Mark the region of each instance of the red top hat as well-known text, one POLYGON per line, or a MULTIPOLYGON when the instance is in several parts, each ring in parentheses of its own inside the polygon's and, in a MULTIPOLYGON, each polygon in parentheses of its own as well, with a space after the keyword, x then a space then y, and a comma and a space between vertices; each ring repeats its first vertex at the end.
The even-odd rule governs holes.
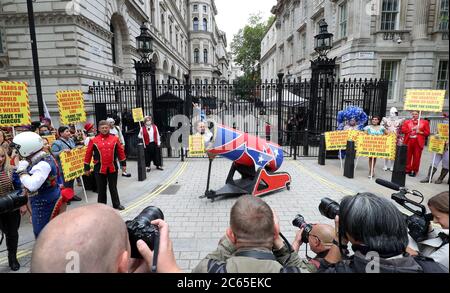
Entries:
POLYGON ((84 128, 86 132, 89 132, 94 126, 94 124, 90 123, 86 123, 88 124, 85 124, 84 128))

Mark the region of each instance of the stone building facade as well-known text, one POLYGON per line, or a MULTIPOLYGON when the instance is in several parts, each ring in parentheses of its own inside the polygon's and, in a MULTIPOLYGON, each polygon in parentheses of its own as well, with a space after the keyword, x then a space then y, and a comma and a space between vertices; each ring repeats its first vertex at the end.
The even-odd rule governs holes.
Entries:
MULTIPOLYGON (((140 33, 140 27, 143 22, 147 21, 154 40, 153 45, 154 53, 152 58, 156 65, 156 80, 183 80, 184 75, 190 74, 192 80, 198 78, 211 80, 227 76, 229 62, 226 50, 226 35, 219 31, 215 22, 216 8, 213 0, 93 0, 39 0, 34 6, 43 95, 50 112, 57 113, 55 91, 60 90, 81 88, 86 94, 93 81, 135 80, 134 60, 140 60, 136 50, 136 38, 140 33), (205 31, 195 31, 193 20, 196 17, 207 20, 205 31), (201 55, 207 50, 207 57, 202 57, 200 64, 194 62, 194 51, 197 47, 201 49, 201 55), (203 6, 207 6, 207 13, 203 14, 203 6), (194 12, 195 4, 201 12, 194 12)), ((35 93, 33 70, 27 13, 26 0, 0 0, 0 80, 16 80, 30 82, 30 99, 33 115, 37 114, 37 104, 35 93)))
POLYGON ((318 23, 323 18, 328 24, 328 31, 334 34, 334 44, 327 57, 337 57, 337 65, 335 73, 336 78, 386 78, 389 82, 388 105, 402 109, 404 96, 407 89, 413 88, 422 89, 448 89, 448 58, 449 52, 448 29, 448 0, 318 0, 279 0, 271 12, 277 17, 274 25, 269 29, 262 42, 262 79, 275 79, 277 73, 282 72, 289 78, 311 78, 310 61, 318 57, 314 49, 314 36, 319 32, 318 23))

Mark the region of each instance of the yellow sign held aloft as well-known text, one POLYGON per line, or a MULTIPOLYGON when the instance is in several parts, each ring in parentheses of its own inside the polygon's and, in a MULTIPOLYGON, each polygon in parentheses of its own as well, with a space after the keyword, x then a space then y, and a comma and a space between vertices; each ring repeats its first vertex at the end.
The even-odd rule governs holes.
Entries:
POLYGON ((404 107, 404 110, 411 111, 437 112, 442 112, 444 104, 446 90, 415 90, 411 89, 407 91, 404 107))
POLYGON ((66 125, 73 124, 86 121, 86 114, 84 106, 84 96, 82 90, 74 90, 70 91, 59 91, 56 93, 58 106, 60 114, 60 120, 62 125, 66 125))
POLYGON ((63 152, 60 154, 60 158, 63 171, 64 179, 65 182, 73 180, 80 177, 84 174, 84 160, 87 148, 85 147, 73 149, 69 152, 63 152))
POLYGON ((445 148, 446 140, 436 136, 431 136, 429 141, 429 145, 428 148, 431 153, 444 154, 445 150, 445 148))
POLYGON ((24 82, 18 82, 0 81, 0 127, 10 127, 17 126, 30 125, 31 123, 28 90, 28 84, 24 82))
POLYGON ((363 134, 358 137, 357 148, 357 157, 365 157, 382 158, 391 160, 395 160, 396 150, 396 144, 397 138, 395 134, 389 135, 381 135, 379 136, 363 134))
POLYGON ((137 109, 132 109, 132 113, 134 122, 136 123, 144 121, 144 117, 142 108, 135 108, 137 109))
POLYGON ((205 147, 204 137, 199 134, 195 134, 197 135, 191 135, 189 138, 189 155, 192 157, 202 157, 206 154, 205 147))
POLYGON ((438 131, 438 135, 439 133, 440 138, 447 140, 449 139, 449 124, 439 124, 437 125, 438 131))
POLYGON ((47 140, 49 144, 49 145, 53 145, 52 144, 56 139, 55 135, 49 135, 47 136, 42 136, 43 139, 47 139, 47 140))

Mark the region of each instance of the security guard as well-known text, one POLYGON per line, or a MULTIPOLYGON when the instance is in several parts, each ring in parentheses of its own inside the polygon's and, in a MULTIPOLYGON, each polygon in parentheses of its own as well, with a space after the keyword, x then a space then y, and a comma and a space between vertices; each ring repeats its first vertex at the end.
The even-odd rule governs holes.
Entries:
POLYGON ((227 229, 226 236, 222 238, 216 251, 206 256, 197 266, 192 273, 290 273, 311 272, 315 271, 315 267, 304 260, 301 260, 297 253, 280 238, 278 220, 269 206, 262 199, 248 195, 240 198, 231 209, 230 222, 230 227, 227 229))

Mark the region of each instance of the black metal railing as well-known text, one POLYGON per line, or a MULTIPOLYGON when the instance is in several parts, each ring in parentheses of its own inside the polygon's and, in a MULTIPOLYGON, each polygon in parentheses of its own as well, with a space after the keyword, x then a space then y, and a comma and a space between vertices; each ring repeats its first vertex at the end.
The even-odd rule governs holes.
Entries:
POLYGON ((142 85, 136 86, 135 82, 94 83, 91 88, 97 121, 115 113, 122 117, 123 128, 130 141, 128 151, 131 158, 137 152, 132 149, 136 144, 138 125, 132 120, 131 109, 138 107, 136 96, 143 97, 142 107, 145 114, 153 113, 154 119, 163 135, 164 156, 179 157, 182 150, 170 147, 170 135, 179 127, 171 125, 172 118, 177 115, 185 115, 189 117, 192 127, 191 132, 195 132, 194 125, 196 121, 204 119, 212 120, 244 132, 277 142, 282 145, 286 156, 303 157, 317 157, 321 133, 338 129, 337 114, 348 106, 359 106, 370 116, 377 115, 384 116, 386 112, 388 83, 386 81, 369 79, 337 80, 331 79, 290 81, 278 80, 253 82, 217 83, 212 84, 187 82, 183 83, 173 79, 168 81, 155 81, 153 87, 148 77, 142 85))

